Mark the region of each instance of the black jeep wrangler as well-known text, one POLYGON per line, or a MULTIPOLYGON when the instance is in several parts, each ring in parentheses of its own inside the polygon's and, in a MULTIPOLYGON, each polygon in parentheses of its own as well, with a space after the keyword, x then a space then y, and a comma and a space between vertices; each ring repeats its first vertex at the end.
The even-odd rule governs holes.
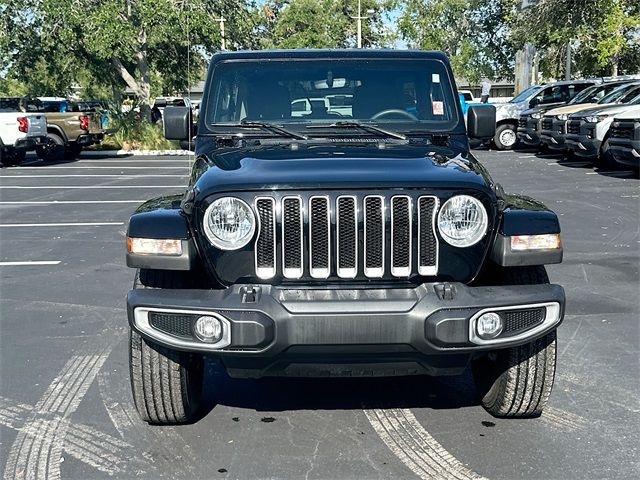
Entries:
POLYGON ((192 421, 202 391, 204 356, 215 357, 232 377, 293 376, 335 376, 456 375, 471 367, 484 407, 495 416, 524 417, 540 415, 553 385, 556 357, 556 330, 564 315, 564 288, 550 284, 543 265, 562 261, 558 216, 532 198, 506 194, 469 151, 469 138, 490 139, 495 133, 495 109, 489 105, 469 108, 466 129, 448 59, 440 52, 352 50, 223 52, 211 60, 197 126, 187 107, 166 107, 164 125, 167 138, 187 141, 195 135, 195 162, 189 184, 182 195, 157 198, 144 203, 129 220, 126 263, 138 271, 127 300, 130 334, 130 375, 136 407, 146 422, 163 424, 192 421))

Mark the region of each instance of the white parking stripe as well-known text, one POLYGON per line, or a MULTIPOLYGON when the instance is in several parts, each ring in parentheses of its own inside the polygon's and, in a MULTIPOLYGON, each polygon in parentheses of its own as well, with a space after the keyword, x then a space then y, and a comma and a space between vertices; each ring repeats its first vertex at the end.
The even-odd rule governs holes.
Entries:
POLYGON ((410 469, 419 477, 425 480, 435 478, 467 480, 480 480, 485 478, 468 469, 431 436, 418 421, 409 409, 365 409, 364 413, 375 431, 394 454, 410 469))
POLYGON ((81 200, 67 201, 54 200, 50 201, 0 201, 0 205, 48 205, 71 204, 125 204, 130 203, 139 204, 144 202, 147 200, 81 200))
POLYGON ((145 188, 185 188, 186 185, 124 185, 119 186, 113 185, 101 185, 79 186, 14 186, 0 185, 0 189, 127 189, 134 188, 138 189, 145 188))
POLYGON ((7 228, 30 227, 56 227, 79 226, 119 226, 124 225, 124 222, 78 222, 74 223, 43 223, 5 224, 0 224, 0 228, 7 228))
MULTIPOLYGON (((188 166, 121 166, 117 165, 113 166, 78 166, 74 165, 62 166, 53 166, 39 167, 25 167, 21 166, 18 170, 29 170, 27 169, 43 171, 41 170, 64 169, 115 169, 119 170, 128 169, 138 169, 149 170, 151 167, 153 170, 164 169, 188 169, 188 166)), ((13 169, 9 169, 6 171, 13 171, 13 169)))
POLYGON ((49 175, 16 175, 4 176, 1 178, 10 178, 14 179, 25 178, 70 178, 77 177, 82 178, 86 177, 90 178, 97 177, 120 178, 124 179, 135 178, 144 178, 183 177, 187 177, 187 174, 148 174, 143 175, 129 174, 73 174, 61 175, 63 174, 49 175))
POLYGON ((76 162, 81 164, 88 163, 152 163, 170 163, 189 162, 193 161, 191 157, 186 157, 182 158, 178 157, 179 158, 165 159, 167 160, 159 159, 133 159, 135 160, 129 159, 124 160, 114 159, 92 160, 83 160, 76 162))
POLYGON ((61 263, 61 261, 8 261, 4 262, 0 262, 0 266, 36 266, 53 265, 57 265, 61 263))

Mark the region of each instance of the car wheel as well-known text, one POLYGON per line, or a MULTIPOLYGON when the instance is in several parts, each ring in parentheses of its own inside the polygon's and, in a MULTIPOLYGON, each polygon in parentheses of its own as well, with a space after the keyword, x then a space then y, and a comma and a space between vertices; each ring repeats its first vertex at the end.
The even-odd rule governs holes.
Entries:
MULTIPOLYGON (((203 369, 204 361, 202 355, 174 350, 164 347, 142 337, 134 331, 130 329, 129 358, 131 387, 136 408, 141 418, 151 424, 178 424, 192 421, 197 413, 202 393, 203 369)), ((174 277, 171 272, 159 271, 146 271, 155 273, 150 275, 141 274, 144 270, 137 275, 133 288, 167 288, 180 288, 181 283, 180 276, 174 277)))
POLYGON ((63 159, 65 155, 65 144, 63 138, 57 134, 53 133, 47 133, 48 141, 47 145, 45 145, 36 147, 36 155, 45 161, 59 161, 63 159))
MULTIPOLYGON (((555 378, 557 340, 555 329, 542 337, 520 346, 490 352, 472 363, 472 372, 481 403, 488 412, 497 417, 518 417, 523 418, 540 416, 548 400, 555 378)), ((529 285, 550 283, 546 271, 543 266, 526 267, 494 268, 490 275, 485 277, 494 279, 488 282, 497 285, 529 285)))
POLYGON ((516 130, 514 126, 510 124, 504 124, 497 127, 495 137, 494 135, 493 142, 494 146, 499 150, 508 150, 513 148, 517 142, 517 137, 516 130))

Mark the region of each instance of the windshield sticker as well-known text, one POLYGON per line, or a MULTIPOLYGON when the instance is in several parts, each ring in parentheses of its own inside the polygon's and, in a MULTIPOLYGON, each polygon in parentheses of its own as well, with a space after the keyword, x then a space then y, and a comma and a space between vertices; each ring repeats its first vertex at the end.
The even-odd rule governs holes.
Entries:
POLYGON ((432 106, 433 114, 436 115, 444 115, 444 105, 442 101, 434 101, 432 102, 432 106))
POLYGON ((436 73, 433 73, 432 76, 432 83, 440 83, 440 75, 436 73))

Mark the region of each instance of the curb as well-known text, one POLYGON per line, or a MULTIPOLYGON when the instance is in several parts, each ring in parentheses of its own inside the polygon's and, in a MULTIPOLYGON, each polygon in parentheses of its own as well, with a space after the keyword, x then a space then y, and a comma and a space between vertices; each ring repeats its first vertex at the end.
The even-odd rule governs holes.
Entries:
POLYGON ((178 156, 193 155, 193 152, 189 150, 87 150, 81 152, 80 157, 117 157, 140 156, 178 156))

